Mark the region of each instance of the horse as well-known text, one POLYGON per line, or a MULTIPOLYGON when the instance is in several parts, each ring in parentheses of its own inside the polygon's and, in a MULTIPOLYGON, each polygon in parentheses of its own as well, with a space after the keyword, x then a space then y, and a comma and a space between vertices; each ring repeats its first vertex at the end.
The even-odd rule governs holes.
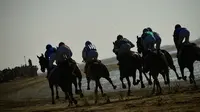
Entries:
POLYGON ((72 88, 72 83, 74 78, 73 71, 75 69, 73 64, 70 59, 66 59, 66 60, 58 65, 58 69, 57 69, 59 72, 59 74, 50 74, 49 78, 48 76, 49 85, 51 89, 52 95, 52 104, 55 104, 54 98, 54 94, 53 85, 57 84, 62 90, 65 94, 65 99, 68 99, 69 103, 68 107, 69 106, 71 106, 74 102, 75 106, 77 104, 77 100, 73 97, 72 88))
MULTIPOLYGON (((161 48, 161 52, 165 55, 168 65, 168 67, 172 69, 175 73, 178 80, 182 79, 181 78, 178 74, 176 70, 176 68, 174 64, 173 59, 169 53, 170 52, 165 51, 167 50, 162 50, 161 48)), ((142 54, 141 53, 144 55, 146 55, 147 52, 145 52, 144 47, 143 48, 141 37, 138 37, 137 35, 137 40, 136 45, 137 43, 137 49, 138 53, 142 54)), ((151 79, 151 74, 150 76, 150 81, 151 79)))
POLYGON ((155 89, 155 85, 157 85, 157 89, 159 89, 159 93, 161 93, 162 88, 161 90, 160 84, 158 80, 158 77, 159 73, 163 76, 165 84, 168 84, 170 90, 170 84, 169 71, 168 67, 172 68, 175 72, 177 76, 177 77, 180 81, 180 78, 177 73, 176 70, 175 65, 174 67, 173 61, 171 56, 167 51, 163 50, 161 50, 162 54, 163 52, 164 54, 167 59, 166 59, 168 63, 167 65, 165 62, 158 53, 153 50, 148 51, 144 50, 144 48, 142 42, 141 37, 138 37, 137 35, 137 40, 136 45, 137 43, 137 49, 139 53, 142 53, 143 57, 143 59, 145 67, 145 72, 147 72, 149 71, 150 78, 152 76, 154 80, 154 83, 152 93, 154 93, 155 89))
POLYGON ((178 60, 178 62, 182 76, 184 79, 185 80, 186 80, 186 76, 184 76, 184 68, 188 68, 190 73, 189 80, 190 78, 190 83, 192 84, 193 82, 195 87, 196 85, 197 87, 194 75, 194 69, 193 65, 195 61, 200 61, 200 48, 194 43, 182 43, 180 46, 179 51, 177 56, 178 60))
MULTIPOLYGON (((76 67, 73 69, 73 75, 74 73, 73 77, 74 75, 73 81, 72 81, 75 87, 75 92, 76 94, 80 94, 80 97, 83 97, 82 89, 81 88, 82 84, 81 83, 82 79, 82 75, 80 69, 79 70, 78 66, 74 66, 76 67), (76 78, 78 78, 78 79, 79 91, 77 87, 77 82, 76 78)), ((37 56, 38 60, 39 58, 39 63, 41 68, 40 68, 43 73, 44 73, 46 69, 48 71, 48 61, 44 56, 42 53, 41 56, 37 56)), ((56 99, 59 99, 58 90, 58 86, 59 85, 55 84, 56 90, 56 99)), ((59 74, 59 70, 58 72, 57 68, 55 68, 54 71, 49 70, 51 71, 48 72, 51 72, 51 74, 59 74)), ((56 67, 55 65, 54 67, 56 67)))
MULTIPOLYGON (((121 56, 120 55, 119 63, 120 79, 120 80, 122 84, 122 88, 125 89, 126 87, 126 86, 123 81, 123 78, 127 78, 126 79, 128 83, 128 91, 127 95, 130 95, 130 88, 131 84, 130 83, 129 76, 132 76, 133 80, 133 85, 138 85, 140 81, 141 83, 141 88, 145 88, 145 86, 143 82, 143 79, 142 74, 143 72, 145 76, 150 85, 153 83, 151 82, 143 71, 142 64, 142 59, 140 55, 136 53, 132 52, 130 53, 132 54, 127 53, 129 54, 125 54, 121 56), (139 72, 139 76, 140 80, 137 80, 136 82, 136 70, 140 71, 139 72)), ((116 47, 116 43, 114 41, 113 44, 114 46, 113 51, 115 51, 116 47)), ((117 56, 117 52, 114 52, 116 54, 117 56)))
POLYGON ((97 102, 98 86, 101 91, 102 97, 106 96, 106 95, 103 91, 103 89, 100 82, 100 78, 104 78, 109 81, 110 84, 112 85, 113 89, 116 89, 117 86, 114 85, 110 77, 110 74, 106 66, 102 63, 96 60, 92 60, 88 62, 86 63, 88 63, 88 67, 86 69, 86 74, 88 78, 88 80, 94 80, 96 85, 95 88, 95 105, 97 102))

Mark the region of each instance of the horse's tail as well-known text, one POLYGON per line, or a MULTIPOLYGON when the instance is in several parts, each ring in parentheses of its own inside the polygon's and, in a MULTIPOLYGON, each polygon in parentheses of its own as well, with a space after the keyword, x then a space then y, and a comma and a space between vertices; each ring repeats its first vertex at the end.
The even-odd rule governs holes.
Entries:
POLYGON ((169 53, 170 52, 165 51, 167 50, 162 50, 162 51, 164 54, 166 58, 170 68, 174 66, 174 64, 173 59, 169 53))
POLYGON ((74 73, 78 79, 82 79, 82 75, 81 71, 77 65, 76 64, 74 71, 74 73))
POLYGON ((195 46, 196 50, 195 49, 196 55, 196 57, 199 62, 200 60, 200 48, 197 46, 195 46))
POLYGON ((110 75, 108 68, 106 66, 106 64, 105 66, 102 62, 100 65, 103 72, 106 77, 109 77, 110 75))

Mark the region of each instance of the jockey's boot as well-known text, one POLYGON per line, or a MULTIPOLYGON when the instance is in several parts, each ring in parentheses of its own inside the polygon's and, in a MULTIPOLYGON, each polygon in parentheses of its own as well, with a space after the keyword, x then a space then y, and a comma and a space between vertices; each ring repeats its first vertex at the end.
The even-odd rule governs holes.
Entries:
POLYGON ((50 69, 47 69, 47 73, 46 78, 48 78, 50 71, 50 69))
POLYGON ((180 52, 179 51, 178 49, 177 52, 176 57, 178 58, 180 52))
POLYGON ((97 62, 100 63, 101 63, 101 60, 97 59, 97 62))
POLYGON ((86 62, 84 69, 84 73, 87 74, 88 62, 86 62))

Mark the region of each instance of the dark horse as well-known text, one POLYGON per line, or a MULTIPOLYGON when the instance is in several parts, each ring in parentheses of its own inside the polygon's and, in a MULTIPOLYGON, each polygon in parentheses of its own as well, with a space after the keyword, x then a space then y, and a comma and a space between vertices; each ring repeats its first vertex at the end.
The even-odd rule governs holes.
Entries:
MULTIPOLYGON (((76 94, 80 93, 80 96, 83 97, 81 86, 83 85, 81 83, 82 79, 82 75, 80 69, 79 70, 78 66, 74 66, 76 67, 73 69, 73 75, 74 73, 73 77, 74 77, 72 81, 73 85, 74 83, 75 88, 75 92, 76 94), (78 79, 79 91, 77 87, 77 82, 76 78, 78 78, 78 79)), ((37 56, 39 60, 39 63, 41 67, 41 71, 44 72, 45 72, 46 68, 48 71, 48 61, 44 56, 42 53, 41 56, 37 56)), ((55 84, 56 90, 56 99, 59 99, 58 90, 58 86, 59 85, 55 84)), ((53 71, 52 75, 53 74, 59 74, 59 72, 57 68, 53 71)))
POLYGON ((110 77, 109 77, 110 75, 108 70, 106 66, 102 63, 96 60, 91 60, 93 61, 88 62, 88 66, 86 70, 86 74, 88 78, 89 81, 90 79, 95 81, 96 85, 95 90, 95 105, 97 102, 98 86, 101 91, 102 96, 106 96, 105 95, 102 88, 100 81, 100 77, 101 79, 102 77, 108 80, 109 82, 113 87, 113 89, 116 89, 116 87, 113 83, 110 77))
MULTIPOLYGON (((182 79, 181 78, 180 76, 179 78, 178 72, 177 74, 176 68, 174 64, 173 60, 170 54, 168 54, 170 53, 165 50, 161 50, 162 54, 163 52, 165 56, 168 63, 168 66, 174 71, 176 75, 178 80, 182 79)), ((137 48, 138 52, 144 54, 142 55, 146 55, 147 52, 145 52, 144 48, 141 42, 141 37, 138 37, 137 35, 137 40, 136 45, 137 43, 137 48)))
POLYGON ((145 72, 148 72, 149 70, 149 75, 153 77, 154 81, 154 84, 152 93, 154 93, 155 89, 155 85, 156 85, 158 90, 159 90, 159 93, 161 93, 161 88, 160 84, 158 80, 158 77, 159 73, 163 76, 165 84, 168 84, 170 88, 170 84, 169 71, 168 66, 170 66, 175 72, 176 74, 178 79, 180 79, 180 78, 177 73, 171 56, 167 51, 163 50, 160 52, 163 52, 167 59, 168 65, 165 62, 157 52, 153 51, 145 51, 143 46, 142 44, 141 37, 137 37, 137 43, 136 41, 138 50, 139 53, 142 53, 143 57, 143 59, 145 67, 145 72))
MULTIPOLYGON (((140 55, 133 52, 130 52, 133 54, 125 54, 122 56, 120 56, 119 62, 120 78, 121 83, 122 81, 122 86, 125 90, 126 86, 123 81, 123 78, 127 78, 126 79, 128 83, 128 95, 130 95, 130 88, 131 84, 130 83, 129 76, 132 76, 133 80, 133 85, 138 85, 141 80, 141 88, 144 88, 145 86, 143 82, 142 71, 143 73, 142 64, 142 59, 140 55), (139 76, 140 80, 137 80, 136 82, 136 70, 140 71, 139 72, 139 76)), ((148 78, 146 75, 147 74, 144 74, 146 78, 150 85, 152 83, 148 78)), ((115 42, 113 42, 114 47, 113 50, 114 51, 116 48, 115 42)), ((114 52, 117 56, 118 55, 117 52, 114 52)))
MULTIPOLYGON (((55 104, 54 96, 54 92, 53 87, 55 85, 59 86, 65 94, 65 99, 68 99, 69 101, 69 106, 73 104, 74 102, 75 106, 77 104, 77 100, 74 99, 72 91, 72 82, 74 78, 74 76, 72 72, 73 72, 74 68, 73 64, 71 63, 69 59, 66 59, 64 62, 60 63, 56 70, 60 72, 57 74, 53 73, 48 76, 47 79, 48 77, 49 86, 51 90, 52 98, 52 104, 55 104)), ((40 60, 40 63, 42 63, 41 61, 43 60, 40 60)))
POLYGON ((200 48, 194 43, 183 43, 180 47, 178 57, 178 63, 180 67, 180 69, 182 76, 184 79, 185 80, 186 80, 186 76, 184 76, 184 68, 188 68, 190 72, 190 77, 189 75, 190 83, 194 83, 195 87, 196 85, 196 83, 194 75, 194 70, 193 63, 196 61, 200 61, 200 48))

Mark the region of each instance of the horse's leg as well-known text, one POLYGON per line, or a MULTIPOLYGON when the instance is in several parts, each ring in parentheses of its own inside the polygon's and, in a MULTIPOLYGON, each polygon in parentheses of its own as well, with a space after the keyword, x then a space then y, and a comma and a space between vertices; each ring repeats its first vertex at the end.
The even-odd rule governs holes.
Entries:
POLYGON ((152 76, 149 72, 149 78, 150 82, 152 82, 151 77, 152 76))
POLYGON ((174 71, 176 75, 178 80, 182 79, 181 78, 178 74, 174 65, 170 65, 169 67, 174 71))
POLYGON ((90 82, 91 80, 89 76, 86 76, 87 82, 87 90, 90 90, 90 82))
POLYGON ((141 88, 145 88, 145 86, 143 82, 142 71, 142 69, 139 69, 139 75, 141 84, 141 88))
POLYGON ((155 90, 155 81, 154 79, 153 84, 152 95, 154 94, 155 90))
POLYGON ((166 78, 169 90, 169 93, 171 88, 170 85, 170 80, 169 75, 169 71, 170 70, 166 69, 166 73, 164 74, 166 74, 166 78))
POLYGON ((59 96, 58 93, 59 95, 58 90, 58 85, 56 83, 55 88, 56 86, 56 99, 59 99, 59 96))
POLYGON ((68 90, 68 92, 71 102, 74 102, 75 106, 77 104, 77 100, 73 97, 72 88, 72 84, 70 84, 68 90))
POLYGON ((82 82, 82 76, 78 78, 78 82, 80 94, 81 99, 84 95, 83 95, 81 87, 82 85, 81 80, 82 82))
POLYGON ((113 89, 116 89, 117 86, 114 85, 110 77, 105 77, 105 80, 106 78, 113 87, 113 89))
POLYGON ((158 93, 156 94, 160 94, 162 91, 158 78, 156 77, 155 81, 157 88, 158 93), (158 89, 159 89, 159 90, 158 91, 158 89))
POLYGON ((50 84, 51 93, 52 97, 52 104, 55 104, 54 93, 53 84, 50 84))
POLYGON ((127 75, 126 79, 128 83, 128 91, 127 95, 130 96, 130 89, 131 83, 128 76, 127 75))
POLYGON ((122 84, 122 88, 125 89, 126 89, 126 86, 123 81, 123 77, 120 76, 120 80, 122 84))
POLYGON ((95 104, 97 104, 98 96, 98 84, 96 79, 95 83, 96 85, 94 93, 95 91, 95 104))
POLYGON ((189 79, 190 77, 190 81, 191 85, 193 82, 195 87, 196 85, 196 83, 194 75, 194 68, 192 64, 188 67, 188 68, 190 72, 190 74, 189 79))
POLYGON ((137 83, 136 80, 136 70, 135 68, 132 72, 134 73, 132 74, 133 80, 133 85, 138 85, 141 80, 137 80, 137 83))
POLYGON ((79 94, 78 88, 77 87, 77 83, 76 76, 75 75, 71 76, 74 78, 72 78, 72 82, 74 85, 75 89, 75 93, 78 94, 79 94))
POLYGON ((68 103, 68 107, 72 105, 73 103, 71 98, 68 92, 64 91, 65 95, 65 100, 68 100, 69 104, 68 103))
POLYGON ((148 82, 149 85, 152 85, 151 76, 149 75, 150 76, 149 79, 144 71, 143 73, 145 77, 148 82))
POLYGON ((155 92, 155 86, 157 77, 153 75, 156 75, 151 73, 153 72, 150 72, 149 75, 152 76, 153 76, 153 81, 154 79, 153 83, 152 96, 155 92))
POLYGON ((166 85, 167 84, 166 75, 163 71, 161 74, 164 80, 164 84, 166 85))
POLYGON ((182 77, 182 78, 185 82, 187 79, 187 78, 188 77, 184 76, 184 68, 186 68, 182 65, 181 60, 178 59, 178 62, 180 69, 182 77))
POLYGON ((103 89, 100 82, 100 78, 99 80, 98 78, 97 83, 102 95, 103 98, 106 94, 104 94, 103 89))

